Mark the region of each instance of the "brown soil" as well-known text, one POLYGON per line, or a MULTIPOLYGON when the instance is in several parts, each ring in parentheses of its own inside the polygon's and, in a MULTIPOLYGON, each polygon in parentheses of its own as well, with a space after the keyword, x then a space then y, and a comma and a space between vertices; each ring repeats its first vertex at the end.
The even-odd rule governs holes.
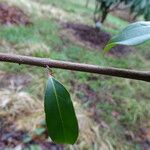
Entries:
POLYGON ((10 6, 6 3, 4 2, 0 2, 0 24, 5 25, 13 25, 11 24, 20 25, 28 25, 32 23, 29 20, 28 16, 19 8, 15 6, 10 6))
MULTIPOLYGON (((104 48, 108 41, 110 40, 111 36, 110 34, 104 31, 96 29, 96 28, 87 25, 81 24, 77 24, 69 22, 70 23, 67 23, 63 24, 63 28, 70 31, 73 35, 78 41, 83 43, 85 47, 86 46, 89 47, 93 49, 100 49, 100 50, 104 48)), ((116 56, 120 56, 125 55, 132 51, 132 49, 127 46, 119 45, 112 49, 112 50, 108 53, 116 56)), ((69 35, 69 39, 71 39, 71 35, 69 35)))

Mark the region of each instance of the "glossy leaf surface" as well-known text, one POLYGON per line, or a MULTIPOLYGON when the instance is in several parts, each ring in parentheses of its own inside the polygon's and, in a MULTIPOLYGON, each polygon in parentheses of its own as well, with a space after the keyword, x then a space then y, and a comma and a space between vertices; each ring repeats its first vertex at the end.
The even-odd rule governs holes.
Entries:
POLYGON ((115 46, 119 44, 124 45, 130 45, 128 46, 136 45, 140 44, 150 39, 150 21, 145 22, 143 21, 141 22, 139 22, 131 24, 123 30, 117 35, 112 38, 108 43, 104 49, 104 52, 107 52, 108 51, 115 46))
POLYGON ((50 76, 48 80, 45 95, 45 100, 44 104, 46 117, 46 122, 48 130, 49 135, 52 140, 56 143, 67 144, 74 144, 76 141, 78 137, 78 124, 74 109, 70 96, 70 95, 63 85, 51 76, 50 76))

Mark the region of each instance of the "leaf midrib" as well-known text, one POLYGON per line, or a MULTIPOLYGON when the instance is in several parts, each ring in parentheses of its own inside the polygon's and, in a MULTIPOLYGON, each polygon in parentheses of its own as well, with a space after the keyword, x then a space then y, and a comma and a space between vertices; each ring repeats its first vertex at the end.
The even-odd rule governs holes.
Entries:
POLYGON ((66 141, 65 132, 64 125, 62 124, 64 124, 61 113, 59 102, 56 90, 54 83, 52 78, 51 77, 51 82, 53 87, 55 98, 56 96, 56 100, 59 113, 62 125, 63 133, 65 141, 66 141))

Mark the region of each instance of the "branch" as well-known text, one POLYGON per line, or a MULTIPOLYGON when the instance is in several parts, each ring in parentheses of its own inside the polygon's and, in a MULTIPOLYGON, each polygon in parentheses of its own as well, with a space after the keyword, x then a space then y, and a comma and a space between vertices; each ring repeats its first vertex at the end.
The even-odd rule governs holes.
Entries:
POLYGON ((69 70, 79 71, 93 73, 99 74, 112 76, 126 78, 130 79, 139 80, 150 82, 150 71, 139 71, 133 70, 121 69, 109 67, 103 67, 95 65, 86 64, 74 63, 71 62, 54 60, 46 58, 41 58, 25 56, 10 54, 8 54, 0 53, 0 61, 7 62, 22 64, 26 64, 26 65, 44 67, 48 66, 51 68, 57 68, 69 70))

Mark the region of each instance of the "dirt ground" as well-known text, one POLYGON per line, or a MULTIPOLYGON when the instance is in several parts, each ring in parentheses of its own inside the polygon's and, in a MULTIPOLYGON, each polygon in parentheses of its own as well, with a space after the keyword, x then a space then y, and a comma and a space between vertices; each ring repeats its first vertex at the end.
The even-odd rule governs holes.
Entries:
POLYGON ((29 17, 19 8, 15 6, 10 6, 6 3, 4 2, 0 2, 0 24, 5 25, 11 25, 13 24, 18 25, 22 24, 20 25, 28 25, 32 23, 29 21, 29 17))

